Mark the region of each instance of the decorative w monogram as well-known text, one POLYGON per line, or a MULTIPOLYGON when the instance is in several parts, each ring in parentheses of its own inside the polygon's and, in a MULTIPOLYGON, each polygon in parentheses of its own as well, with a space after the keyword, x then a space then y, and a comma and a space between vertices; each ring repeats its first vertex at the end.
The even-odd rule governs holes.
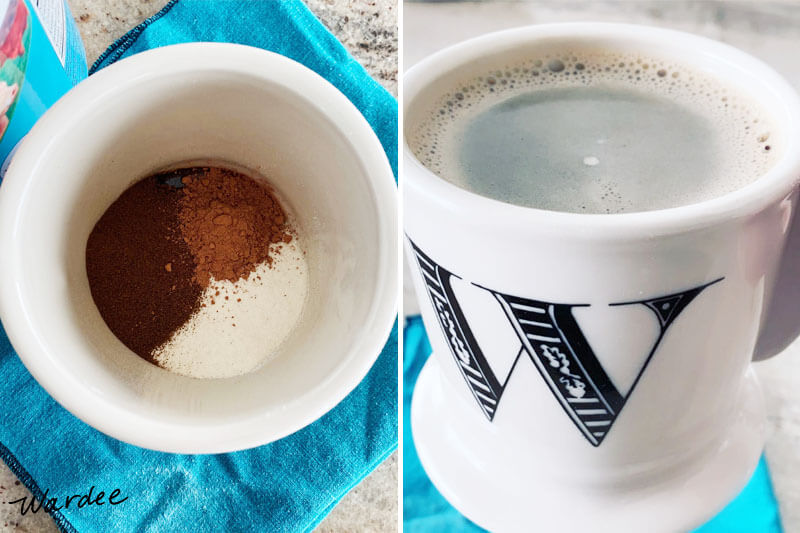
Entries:
POLYGON ((573 308, 588 307, 588 304, 564 304, 528 299, 502 293, 474 284, 494 296, 514 329, 522 345, 505 380, 502 384, 490 366, 469 326, 451 285, 452 278, 461 279, 437 264, 411 241, 418 265, 447 343, 469 388, 487 419, 492 422, 507 383, 523 353, 527 354, 565 412, 590 443, 596 447, 603 441, 656 351, 668 328, 680 314, 703 290, 724 278, 681 292, 638 301, 613 303, 609 306, 644 306, 655 314, 659 325, 659 333, 649 353, 626 395, 619 392, 594 353, 573 315, 573 308))

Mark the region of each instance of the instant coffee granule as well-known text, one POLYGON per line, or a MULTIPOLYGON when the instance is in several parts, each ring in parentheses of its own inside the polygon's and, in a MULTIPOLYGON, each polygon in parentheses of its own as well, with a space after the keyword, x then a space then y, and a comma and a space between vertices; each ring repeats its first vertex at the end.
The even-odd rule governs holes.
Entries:
MULTIPOLYGON (((132 185, 105 212, 90 234, 86 250, 87 273, 93 298, 101 315, 113 333, 130 349, 148 361, 159 364, 159 351, 207 305, 218 305, 215 299, 228 298, 227 294, 219 296, 218 284, 230 282, 237 284, 267 276, 273 269, 263 270, 265 264, 270 267, 283 248, 294 240, 286 212, 270 188, 265 184, 237 171, 212 166, 183 168, 152 175, 132 185)), ((289 284, 292 278, 274 276, 271 282, 289 284)), ((270 298, 282 294, 280 287, 271 287, 270 298)), ((292 254, 300 252, 292 244, 292 254)), ((228 326, 237 329, 232 320, 228 326)), ((216 331, 217 336, 227 333, 216 331)))
POLYGON ((86 249, 86 267, 92 296, 102 317, 111 330, 128 348, 149 361, 153 362, 152 352, 170 338, 198 309, 203 288, 196 280, 196 264, 188 246, 181 237, 178 217, 181 191, 149 177, 131 186, 109 207, 96 224, 89 237, 86 249))

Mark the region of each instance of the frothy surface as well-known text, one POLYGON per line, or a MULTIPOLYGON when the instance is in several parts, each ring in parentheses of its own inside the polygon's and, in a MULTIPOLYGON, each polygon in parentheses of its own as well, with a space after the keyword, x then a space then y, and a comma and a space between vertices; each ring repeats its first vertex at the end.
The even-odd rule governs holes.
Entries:
POLYGON ((743 187, 767 172, 780 152, 780 139, 776 139, 769 116, 744 94, 709 75, 665 62, 598 52, 547 56, 495 70, 462 82, 438 99, 417 123, 410 123, 407 129, 408 143, 421 162, 441 177, 469 191, 509 203, 552 210, 588 213, 613 213, 655 210, 705 201, 743 187))

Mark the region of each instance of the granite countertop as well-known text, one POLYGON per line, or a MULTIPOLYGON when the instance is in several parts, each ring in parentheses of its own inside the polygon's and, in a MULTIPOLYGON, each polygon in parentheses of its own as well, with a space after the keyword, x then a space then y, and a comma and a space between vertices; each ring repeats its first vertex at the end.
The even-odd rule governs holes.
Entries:
MULTIPOLYGON (((398 48, 397 5, 396 0, 307 0, 306 4, 367 70, 376 79, 393 95, 397 96, 397 52, 398 48)), ((397 454, 394 453, 341 501, 315 531, 327 533, 344 531, 389 532, 397 530, 398 502, 397 454)), ((115 40, 163 7, 168 0, 68 0, 84 42, 89 66, 115 40)), ((43 512, 21 516, 16 506, 0 506, 0 533, 23 532, 49 533, 58 531, 50 516, 43 512)), ((0 460, 0 494, 5 502, 31 495, 0 460)))
MULTIPOLYGON (((398 70, 397 64, 398 38, 397 22, 398 18, 397 2, 392 0, 304 0, 307 6, 345 46, 348 50, 366 69, 370 74, 395 96, 397 96, 398 70)), ((168 0, 68 0, 71 10, 83 38, 89 65, 115 40, 145 19, 156 13, 166 4, 168 0)))
MULTIPOLYGON (((438 3, 404 3, 403 65, 408 68, 436 50, 482 33, 525 25, 554 22, 583 21, 625 22, 661 26, 695 33, 726 42, 759 57, 784 75, 796 88, 800 90, 800 66, 796 52, 800 37, 800 3, 784 1, 734 1, 642 0, 638 1, 576 0, 549 0, 532 2, 438 3)), ((766 455, 779 504, 784 527, 787 532, 800 532, 800 399, 800 340, 796 340, 778 355, 754 365, 762 385, 768 414, 768 432, 766 455)), ((780 307, 785 317, 800 318, 800 217, 796 217, 789 238, 786 255, 792 268, 783 273, 773 306, 780 307)), ((404 302, 406 309, 414 309, 410 302, 404 302)))

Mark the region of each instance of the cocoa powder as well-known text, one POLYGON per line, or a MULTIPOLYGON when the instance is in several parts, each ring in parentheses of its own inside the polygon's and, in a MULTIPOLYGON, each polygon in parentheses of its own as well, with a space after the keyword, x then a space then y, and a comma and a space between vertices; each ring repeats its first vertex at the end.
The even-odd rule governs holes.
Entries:
POLYGON ((248 276, 257 265, 265 261, 271 262, 269 245, 281 242, 289 243, 292 238, 286 231, 286 215, 281 205, 267 186, 237 172, 221 168, 196 168, 196 172, 182 177, 183 190, 179 214, 181 234, 197 262, 196 280, 205 287, 210 279, 235 281, 248 276))
POLYGON ((234 281, 248 277, 259 264, 272 262, 271 254, 279 253, 280 246, 271 245, 290 242, 292 238, 285 211, 271 189, 265 184, 236 171, 215 167, 190 167, 155 174, 132 185, 108 208, 92 230, 86 246, 86 268, 92 295, 102 317, 113 333, 130 349, 150 362, 155 362, 152 355, 164 344, 199 310, 203 294, 212 279, 234 281))

